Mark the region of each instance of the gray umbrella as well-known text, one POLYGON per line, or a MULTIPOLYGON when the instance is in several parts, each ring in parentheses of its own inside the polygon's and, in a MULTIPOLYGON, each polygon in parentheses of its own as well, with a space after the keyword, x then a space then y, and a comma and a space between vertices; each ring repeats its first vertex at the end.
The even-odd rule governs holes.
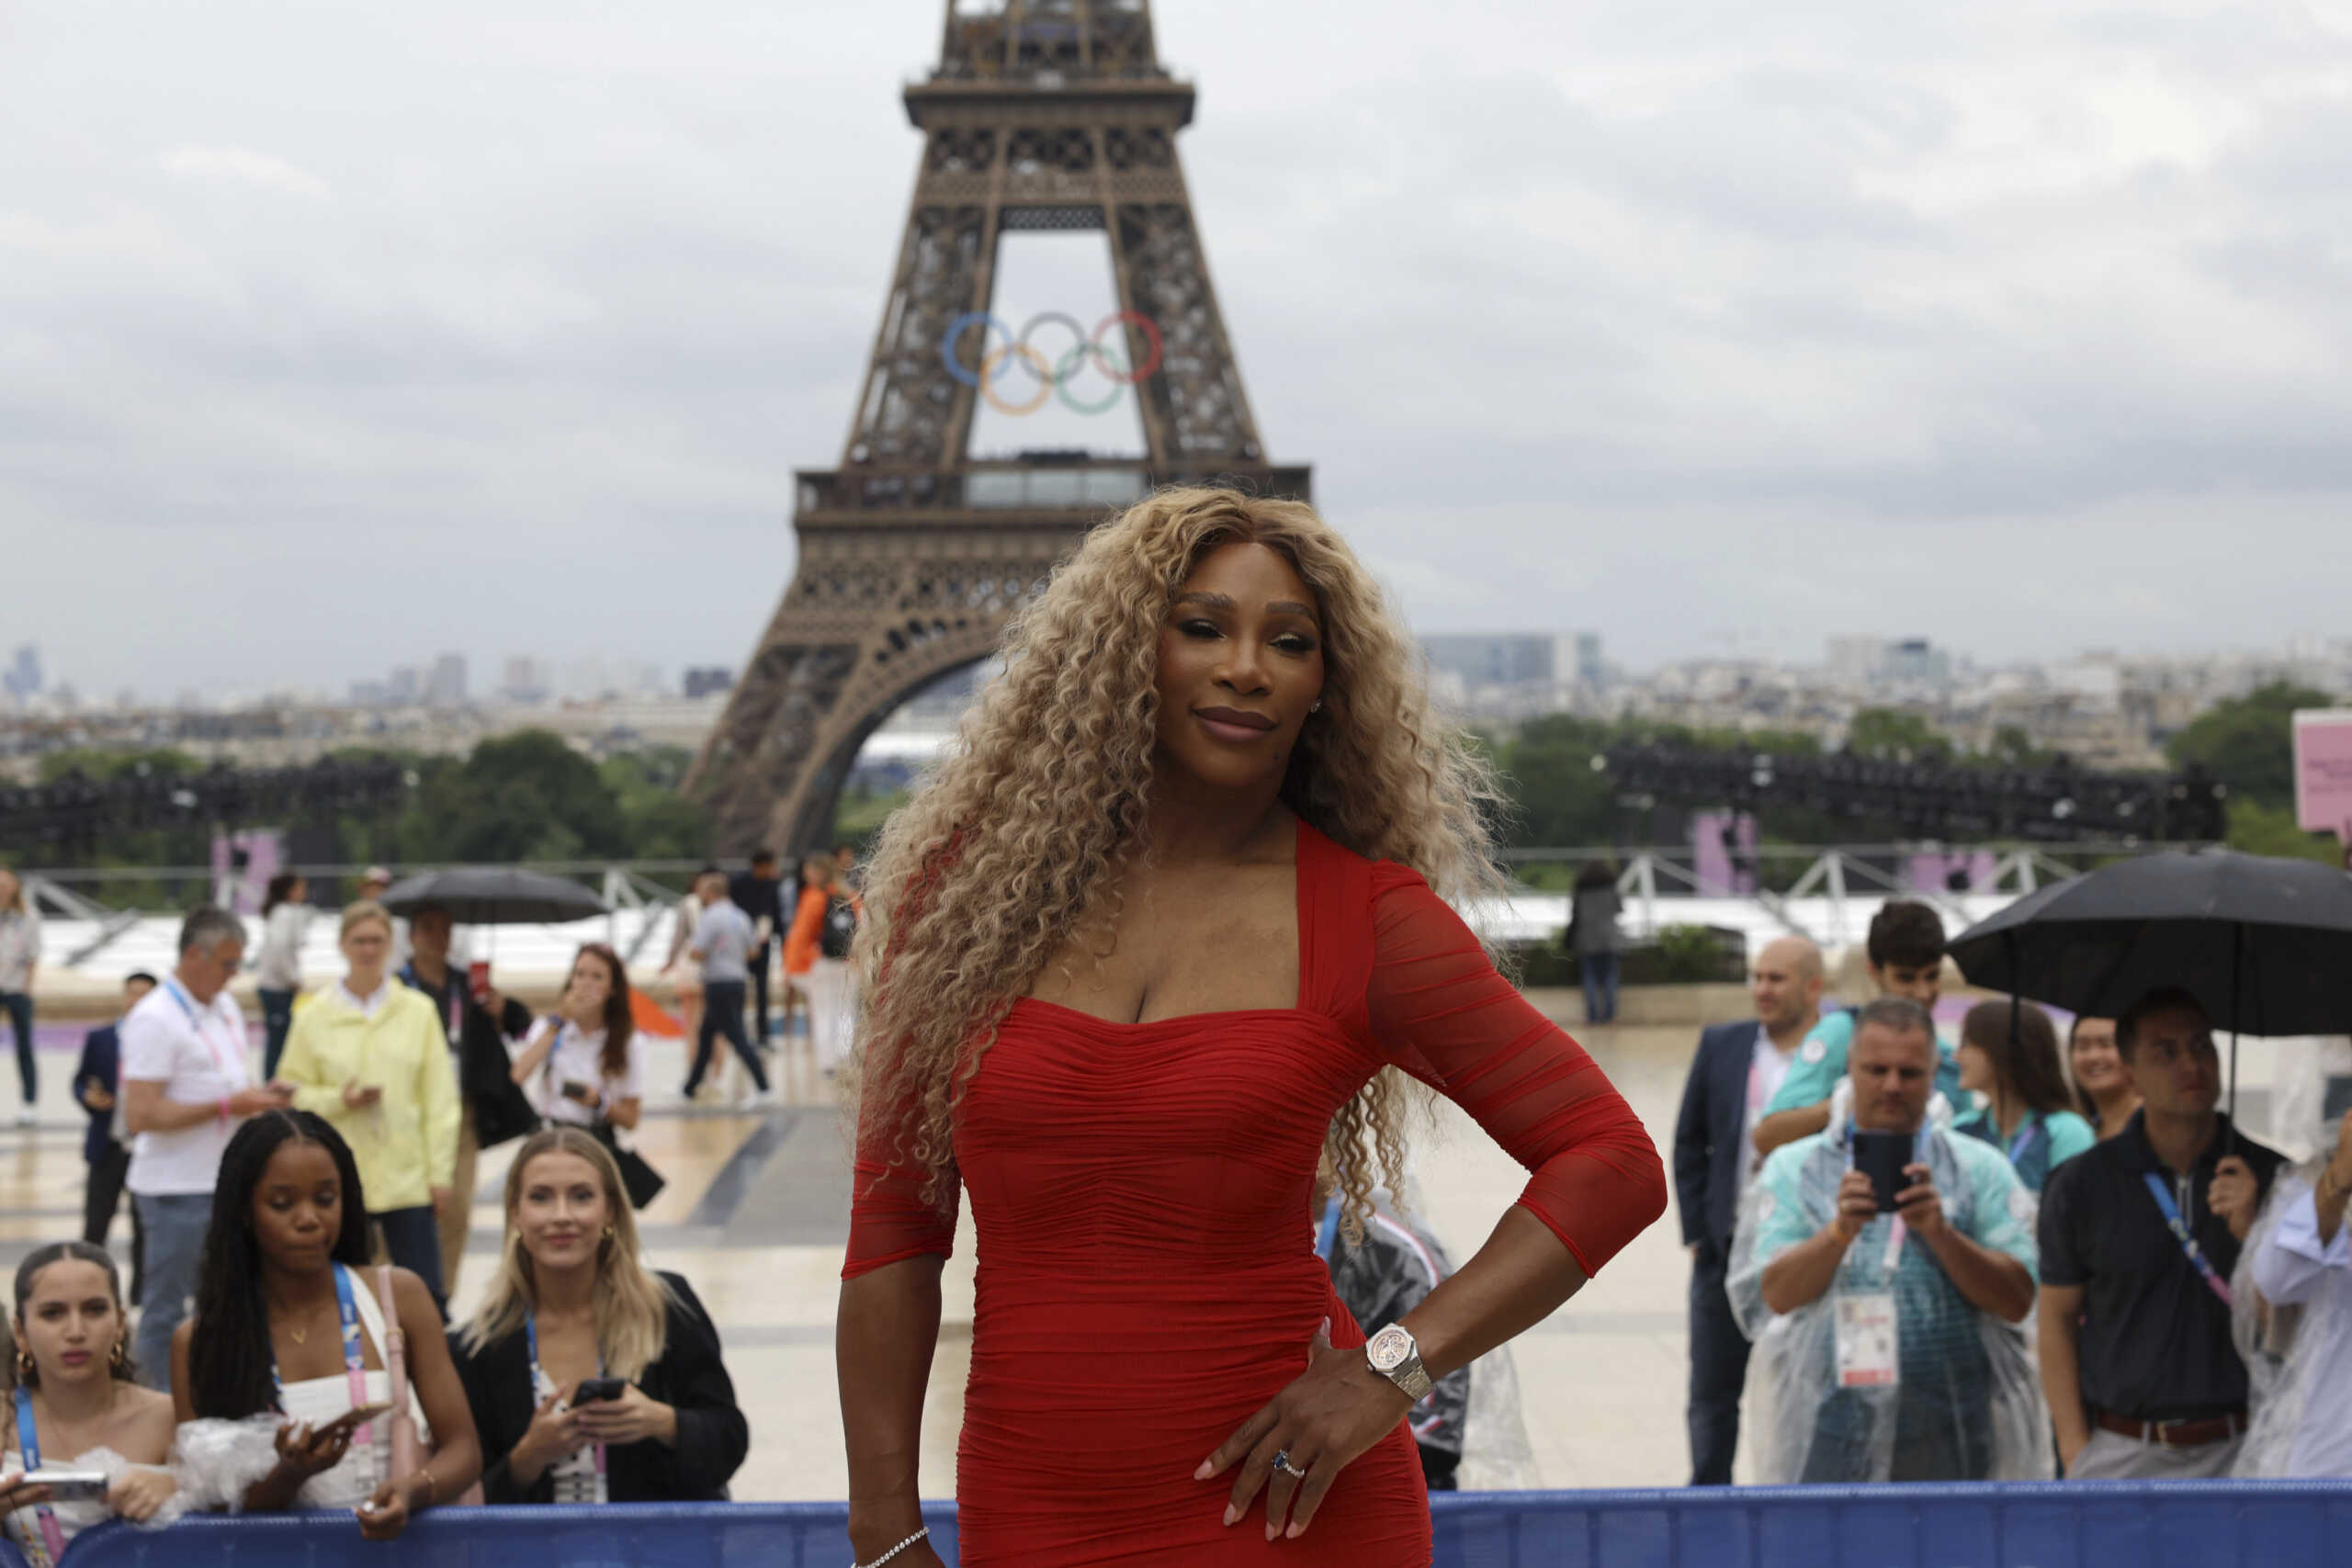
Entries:
POLYGON ((587 888, 568 879, 511 867, 458 867, 420 874, 401 879, 388 889, 380 901, 395 915, 410 916, 423 907, 446 908, 454 922, 469 925, 564 923, 609 913, 608 906, 587 888))

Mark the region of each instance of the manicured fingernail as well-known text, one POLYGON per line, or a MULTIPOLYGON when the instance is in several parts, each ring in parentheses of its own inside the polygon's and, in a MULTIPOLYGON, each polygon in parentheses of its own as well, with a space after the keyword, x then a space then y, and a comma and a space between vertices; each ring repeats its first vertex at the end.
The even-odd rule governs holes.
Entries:
POLYGON ((1210 1461, 1204 1460, 1194 1472, 1194 1479, 1198 1481, 1209 1479, 1212 1473, 1213 1467, 1210 1461))
POLYGON ((1240 1510, 1229 1503, 1225 1511, 1222 1523, 1228 1528, 1235 1524, 1240 1517, 1240 1510))
POLYGON ((1304 1534, 1306 1527, 1302 1522, 1294 1521, 1288 1528, 1285 1533, 1287 1539, 1296 1539, 1304 1534))

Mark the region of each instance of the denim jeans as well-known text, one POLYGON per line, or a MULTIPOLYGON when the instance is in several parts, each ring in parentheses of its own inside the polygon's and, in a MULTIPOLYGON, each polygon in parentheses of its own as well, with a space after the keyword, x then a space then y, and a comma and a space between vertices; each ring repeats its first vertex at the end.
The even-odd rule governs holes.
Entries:
POLYGON ((1619 954, 1613 952, 1580 953, 1578 961, 1585 1004, 1585 1022, 1591 1024, 1606 1024, 1613 1021, 1617 1007, 1619 954))
POLYGON ((279 1063, 291 1025, 296 991, 256 988, 256 995, 261 1006, 265 1029, 265 1079, 275 1079, 279 1063))
POLYGON ((441 1273, 440 1234, 435 1212, 428 1205, 372 1212, 369 1218, 380 1228, 390 1262, 419 1275, 446 1319, 447 1306, 441 1273))
POLYGON ((145 1300, 135 1337, 134 1351, 141 1381, 149 1388, 170 1390, 170 1352, 174 1330, 188 1314, 213 1201, 211 1193, 132 1195, 144 1235, 146 1274, 145 1300))
POLYGON ((34 998, 30 994, 20 992, 0 992, 0 1011, 4 1010, 13 1027, 25 1108, 31 1109, 37 1103, 38 1077, 34 1051, 34 998))

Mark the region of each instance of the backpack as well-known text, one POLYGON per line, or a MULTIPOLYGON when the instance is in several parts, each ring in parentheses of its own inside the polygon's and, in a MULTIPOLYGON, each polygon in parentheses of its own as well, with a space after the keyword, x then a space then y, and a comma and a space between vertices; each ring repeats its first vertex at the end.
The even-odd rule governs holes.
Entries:
POLYGON ((819 931, 820 954, 828 959, 845 959, 849 957, 858 924, 858 917, 854 905, 845 897, 835 897, 829 899, 819 931))

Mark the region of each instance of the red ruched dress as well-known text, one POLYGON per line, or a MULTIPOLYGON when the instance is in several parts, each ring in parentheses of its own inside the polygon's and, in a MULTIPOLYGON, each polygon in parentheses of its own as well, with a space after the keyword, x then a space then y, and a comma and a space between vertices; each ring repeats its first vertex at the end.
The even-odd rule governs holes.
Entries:
MULTIPOLYGON (((1026 998, 1013 1004, 961 1103, 953 1144, 978 1233, 977 1298, 957 1481, 959 1555, 965 1568, 1270 1564, 1423 1568, 1432 1553, 1429 1507, 1412 1436, 1404 1423, 1344 1470, 1300 1540, 1265 1541, 1262 1499, 1232 1529, 1221 1524, 1233 1476, 1194 1481, 1199 1462, 1305 1368, 1310 1337, 1328 1315, 1335 1346, 1363 1343, 1314 1249, 1310 1189, 1329 1119, 1383 1065, 1402 1067, 1453 1098, 1532 1173, 1521 1200, 1592 1274, 1665 1209, 1662 1164, 1641 1122, 1586 1053, 1498 976, 1467 927, 1411 870, 1355 856, 1302 822, 1297 829, 1298 1005, 1120 1023, 1026 998)), ((922 1201, 920 1176, 860 1149, 845 1278, 951 1246, 955 1219, 922 1201)))

